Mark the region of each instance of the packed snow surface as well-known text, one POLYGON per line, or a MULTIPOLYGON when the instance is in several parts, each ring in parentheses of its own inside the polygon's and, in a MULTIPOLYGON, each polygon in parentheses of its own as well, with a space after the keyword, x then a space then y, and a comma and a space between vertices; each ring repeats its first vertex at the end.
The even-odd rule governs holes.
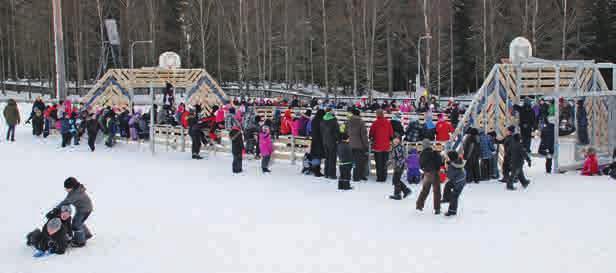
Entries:
POLYGON ((231 158, 225 154, 210 155, 209 160, 191 161, 188 153, 166 152, 164 148, 153 158, 146 145, 120 144, 111 151, 100 145, 95 153, 88 152, 86 145, 64 150, 59 149, 60 140, 54 136, 45 141, 31 137, 29 127, 19 126, 15 143, 5 143, 5 123, 0 128, 0 164, 2 171, 0 182, 0 272, 5 273, 214 272, 370 272, 536 272, 547 273, 616 272, 615 252, 616 238, 616 182, 606 177, 585 178, 573 173, 555 176, 542 174, 543 163, 538 158, 529 174, 533 182, 528 189, 508 193, 498 181, 466 186, 461 198, 461 206, 456 218, 433 215, 431 199, 422 213, 414 209, 418 188, 413 186, 413 194, 403 202, 386 199, 392 190, 392 184, 360 183, 350 192, 338 192, 334 181, 299 175, 300 166, 280 161, 272 165, 273 175, 261 175, 256 161, 245 163, 245 175, 231 176, 231 158), (42 225, 45 213, 65 196, 62 182, 69 176, 75 176, 86 185, 96 208, 87 223, 95 235, 84 249, 72 249, 65 255, 33 259, 33 250, 25 246, 25 233, 42 225))

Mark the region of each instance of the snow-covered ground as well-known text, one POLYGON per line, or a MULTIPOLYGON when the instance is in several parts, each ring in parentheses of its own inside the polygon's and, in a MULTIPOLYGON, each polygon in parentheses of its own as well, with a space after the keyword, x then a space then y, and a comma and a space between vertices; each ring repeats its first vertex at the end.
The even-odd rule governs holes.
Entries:
POLYGON ((161 152, 152 158, 145 146, 122 144, 110 151, 101 147, 93 154, 84 145, 70 150, 58 150, 60 140, 55 136, 45 142, 31 137, 29 127, 19 126, 15 143, 5 143, 5 126, 2 122, 0 126, 0 164, 2 171, 0 182, 0 273, 12 273, 205 272, 471 272, 615 273, 616 218, 612 216, 616 208, 616 182, 605 177, 584 178, 574 173, 550 177, 541 172, 542 163, 538 158, 529 174, 533 182, 527 190, 507 192, 502 184, 496 182, 468 185, 463 192, 459 214, 455 219, 432 215, 431 199, 427 202, 425 212, 414 210, 417 190, 404 202, 386 199, 392 190, 391 184, 363 183, 354 185, 355 191, 337 192, 335 182, 299 175, 299 167, 286 162, 275 162, 272 175, 259 175, 257 162, 248 162, 244 176, 232 176, 230 156, 219 154, 202 161, 189 161, 189 154, 161 152), (85 184, 95 203, 95 210, 88 223, 95 236, 84 249, 70 249, 67 255, 33 259, 31 249, 25 246, 25 234, 43 223, 44 213, 64 197, 63 182, 67 176, 75 176, 85 184))

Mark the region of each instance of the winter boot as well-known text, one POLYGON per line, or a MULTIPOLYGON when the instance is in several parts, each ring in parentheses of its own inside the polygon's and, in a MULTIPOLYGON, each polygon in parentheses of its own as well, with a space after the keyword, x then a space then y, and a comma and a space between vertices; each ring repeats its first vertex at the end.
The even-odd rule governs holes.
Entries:
POLYGON ((324 175, 321 173, 321 169, 320 166, 315 166, 317 167, 313 167, 313 172, 316 178, 317 177, 321 177, 324 175))
POLYGON ((447 216, 445 217, 456 216, 456 212, 449 211, 443 215, 447 216))
POLYGON ((389 196, 390 199, 395 200, 402 200, 402 197, 400 195, 396 194, 394 195, 389 196))
POLYGON ((200 155, 196 154, 195 154, 193 156, 192 154, 192 159, 199 160, 203 159, 200 155))
POLYGON ((408 195, 412 193, 413 192, 409 189, 407 189, 407 190, 403 192, 403 194, 402 198, 407 198, 408 195))
POLYGON ((262 172, 265 173, 272 173, 270 172, 272 171, 267 168, 262 168, 262 172))

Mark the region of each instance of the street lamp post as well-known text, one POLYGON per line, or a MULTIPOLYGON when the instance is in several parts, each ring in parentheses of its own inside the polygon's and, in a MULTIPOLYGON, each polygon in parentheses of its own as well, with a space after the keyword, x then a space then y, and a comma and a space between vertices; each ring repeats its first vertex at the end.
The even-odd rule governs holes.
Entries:
POLYGON ((154 42, 151 40, 146 40, 144 41, 134 41, 131 43, 130 50, 129 55, 130 53, 130 68, 133 69, 134 69, 134 46, 138 44, 150 44, 154 42))
POLYGON ((429 33, 425 35, 420 37, 419 37, 417 45, 417 67, 416 86, 416 93, 418 93, 420 88, 421 68, 421 41, 425 39, 430 39, 432 38, 430 34, 429 33))
MULTIPOLYGON (((134 69, 134 46, 138 44, 151 44, 154 42, 151 40, 145 40, 143 41, 133 41, 130 46, 129 59, 130 57, 130 68, 131 70, 134 69)), ((129 90, 130 98, 132 104, 134 102, 134 91, 132 87, 129 90)), ((131 106, 130 108, 132 112, 133 107, 131 106)))

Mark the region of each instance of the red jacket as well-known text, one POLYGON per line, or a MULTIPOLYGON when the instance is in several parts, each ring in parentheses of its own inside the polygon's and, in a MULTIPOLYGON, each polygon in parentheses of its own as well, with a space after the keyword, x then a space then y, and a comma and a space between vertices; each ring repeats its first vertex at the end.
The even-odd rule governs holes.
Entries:
POLYGON ((582 175, 586 176, 590 176, 599 174, 599 170, 598 161, 596 155, 592 155, 588 156, 585 161, 583 166, 582 175))
POLYGON ((454 133, 454 129, 452 125, 449 121, 438 121, 436 125, 436 141, 449 141, 450 139, 450 133, 454 133))
POLYGON ((390 121, 389 121, 383 117, 378 117, 375 121, 370 128, 369 136, 373 141, 373 145, 372 150, 378 152, 386 152, 390 151, 391 146, 391 140, 394 135, 393 129, 390 121))
POLYGON ((185 111, 181 113, 180 119, 181 123, 184 128, 189 128, 188 119, 190 112, 186 111, 185 111))

